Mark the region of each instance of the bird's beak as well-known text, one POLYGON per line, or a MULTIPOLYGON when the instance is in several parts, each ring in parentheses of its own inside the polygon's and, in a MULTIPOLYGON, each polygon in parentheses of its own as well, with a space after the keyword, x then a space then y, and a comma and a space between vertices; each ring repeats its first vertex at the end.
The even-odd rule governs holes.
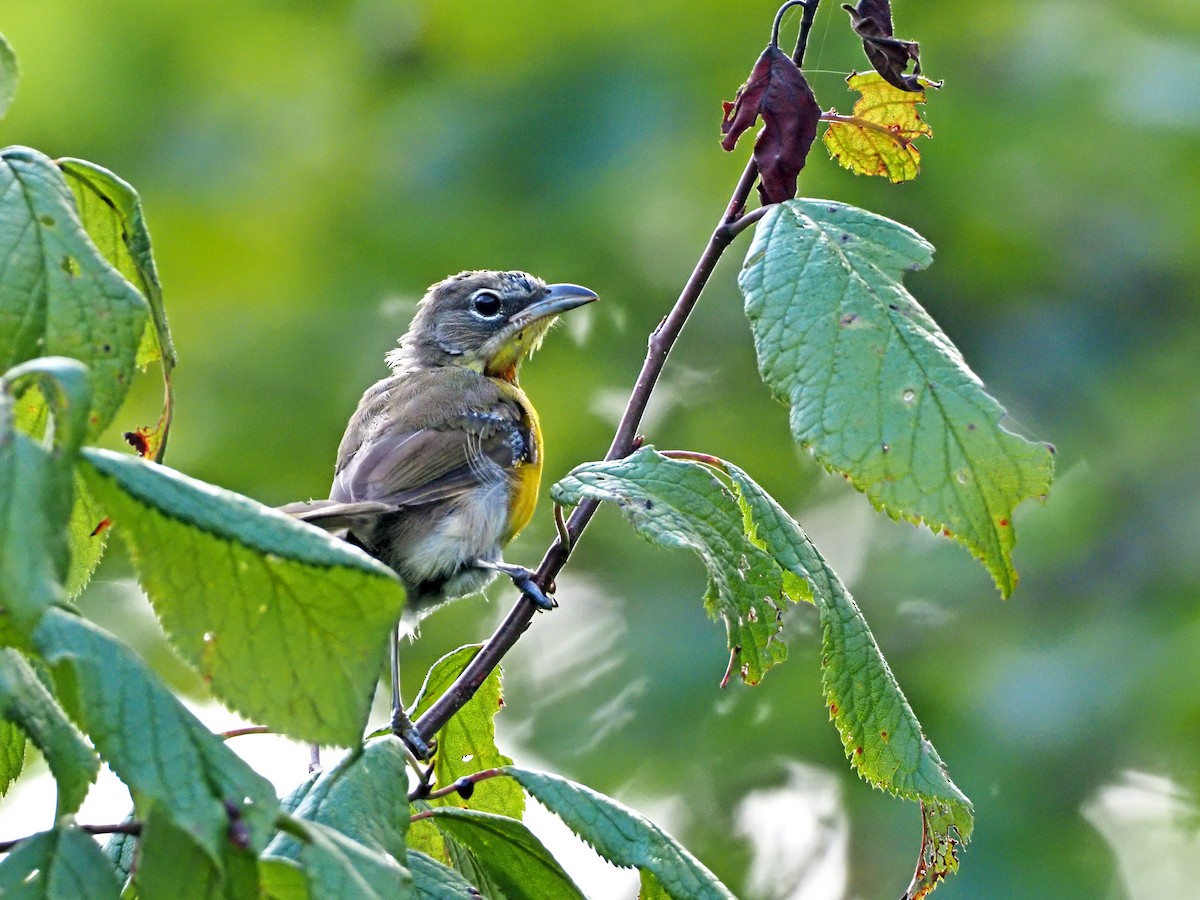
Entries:
POLYGON ((598 300, 598 295, 589 289, 573 284, 563 283, 547 285, 543 298, 532 303, 514 315, 510 321, 513 325, 524 326, 538 320, 553 316, 598 300))

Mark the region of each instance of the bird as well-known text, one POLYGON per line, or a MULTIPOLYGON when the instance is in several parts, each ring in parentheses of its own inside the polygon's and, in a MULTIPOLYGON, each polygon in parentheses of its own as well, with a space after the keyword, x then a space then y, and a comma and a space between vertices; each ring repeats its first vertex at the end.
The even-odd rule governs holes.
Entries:
POLYGON ((420 302, 410 325, 386 359, 392 373, 367 389, 350 419, 338 449, 329 499, 287 504, 282 511, 346 539, 393 570, 407 591, 404 615, 391 637, 393 728, 425 759, 431 751, 419 738, 400 705, 397 656, 400 630, 413 633, 419 621, 446 603, 481 591, 498 573, 507 576, 543 610, 555 604, 537 587, 528 568, 503 562, 502 550, 532 518, 539 491, 543 457, 542 435, 537 412, 517 380, 521 364, 539 345, 560 314, 600 299, 592 290, 570 283, 549 284, 523 271, 463 270, 431 286, 420 302))

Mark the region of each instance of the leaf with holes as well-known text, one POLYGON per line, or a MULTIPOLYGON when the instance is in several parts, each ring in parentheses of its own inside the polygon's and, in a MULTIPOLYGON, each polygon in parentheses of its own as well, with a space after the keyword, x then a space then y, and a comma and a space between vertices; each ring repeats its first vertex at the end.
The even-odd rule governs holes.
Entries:
POLYGON ((112 420, 125 397, 137 368, 138 349, 149 317, 149 302, 101 254, 80 222, 74 198, 57 166, 41 153, 27 148, 11 147, 0 151, 0 258, 6 261, 4 279, 0 286, 0 370, 35 357, 52 355, 71 357, 85 364, 92 373, 92 409, 88 421, 88 438, 98 435, 112 420))
POLYGON ((690 549, 699 555, 709 573, 709 587, 704 599, 710 617, 724 619, 731 654, 744 682, 757 684, 769 668, 786 658, 786 647, 779 638, 781 607, 785 600, 795 600, 774 561, 746 535, 741 516, 730 493, 709 470, 691 463, 668 459, 647 446, 622 460, 588 463, 577 467, 550 489, 556 503, 577 506, 585 497, 616 503, 640 535, 661 546, 690 549))
POLYGON ((140 198, 132 186, 108 170, 86 160, 66 158, 56 160, 73 194, 81 221, 93 243, 111 265, 146 298, 151 312, 137 350, 136 363, 140 369, 160 360, 164 384, 164 408, 157 427, 136 430, 146 442, 142 456, 161 460, 173 413, 173 390, 170 373, 176 364, 176 354, 166 317, 161 288, 140 198))
POLYGON ((911 180, 919 175, 921 155, 914 142, 921 137, 932 137, 932 130, 921 118, 916 104, 923 104, 926 98, 924 90, 918 88, 916 92, 907 92, 890 85, 876 73, 850 75, 848 81, 850 88, 861 93, 850 116, 839 116, 834 109, 822 115, 822 119, 829 123, 823 139, 829 154, 841 165, 857 174, 887 177, 893 184, 911 180))
POLYGON ((798 524, 744 472, 731 464, 724 464, 755 534, 780 565, 807 584, 822 624, 822 682, 828 708, 853 767, 869 784, 920 804, 924 820, 921 862, 913 882, 931 885, 957 868, 957 848, 968 841, 974 824, 971 803, 951 780, 937 751, 928 740, 884 658, 862 614, 851 595, 798 524))
MULTIPOLYGON (((512 760, 496 748, 494 718, 503 706, 500 668, 489 674, 473 697, 456 713, 437 735, 437 751, 433 762, 436 786, 447 786, 462 776, 511 764, 512 760)), ((454 805, 521 819, 524 808, 524 796, 518 785, 507 779, 487 779, 474 785, 469 800, 455 794, 429 801, 433 806, 454 805)), ((445 692, 480 649, 480 644, 457 648, 431 667, 409 716, 415 721, 445 692)))
POLYGON ((129 546, 140 580, 174 645, 204 676, 216 696, 246 717, 303 740, 347 746, 359 743, 366 724, 389 631, 399 617, 405 594, 393 572, 351 545, 240 495, 188 478, 166 467, 122 454, 86 449, 83 470, 89 491, 113 520, 115 529, 129 546))
POLYGON ((930 263, 933 248, 911 229, 877 215, 836 202, 798 199, 769 209, 758 226, 739 280, 754 335, 760 372, 774 395, 790 407, 791 433, 826 468, 843 474, 879 508, 958 540, 983 561, 1004 597, 1010 594, 1018 579, 1010 557, 1015 543, 1012 511, 1023 499, 1044 497, 1053 472, 1049 445, 1029 441, 1000 425, 1005 410, 990 396, 949 339, 902 284, 903 272, 921 269, 930 263))

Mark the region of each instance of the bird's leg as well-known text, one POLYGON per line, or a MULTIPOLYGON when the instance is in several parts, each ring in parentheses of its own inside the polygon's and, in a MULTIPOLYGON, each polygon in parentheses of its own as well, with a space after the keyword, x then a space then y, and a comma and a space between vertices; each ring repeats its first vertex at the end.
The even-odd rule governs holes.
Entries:
POLYGON ((476 561, 473 565, 495 571, 510 578, 516 587, 531 599, 540 609, 548 611, 555 608, 559 605, 555 599, 545 594, 542 590, 533 580, 534 572, 526 567, 495 561, 481 560, 476 561))
POLYGON ((427 762, 433 755, 434 747, 424 741, 403 708, 400 690, 399 623, 390 632, 389 642, 392 700, 392 714, 391 727, 392 733, 401 738, 416 757, 427 762))

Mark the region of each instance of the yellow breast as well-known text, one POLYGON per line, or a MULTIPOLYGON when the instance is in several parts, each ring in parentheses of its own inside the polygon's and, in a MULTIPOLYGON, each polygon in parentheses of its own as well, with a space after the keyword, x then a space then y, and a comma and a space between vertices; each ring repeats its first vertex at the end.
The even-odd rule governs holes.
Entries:
POLYGON ((501 378, 492 378, 503 394, 515 400, 522 410, 523 422, 531 435, 533 446, 529 454, 530 459, 515 466, 511 473, 512 488, 509 499, 508 526, 500 541, 501 545, 506 545, 522 530, 532 517, 538 498, 542 468, 543 444, 539 420, 536 411, 520 387, 512 381, 501 378))

